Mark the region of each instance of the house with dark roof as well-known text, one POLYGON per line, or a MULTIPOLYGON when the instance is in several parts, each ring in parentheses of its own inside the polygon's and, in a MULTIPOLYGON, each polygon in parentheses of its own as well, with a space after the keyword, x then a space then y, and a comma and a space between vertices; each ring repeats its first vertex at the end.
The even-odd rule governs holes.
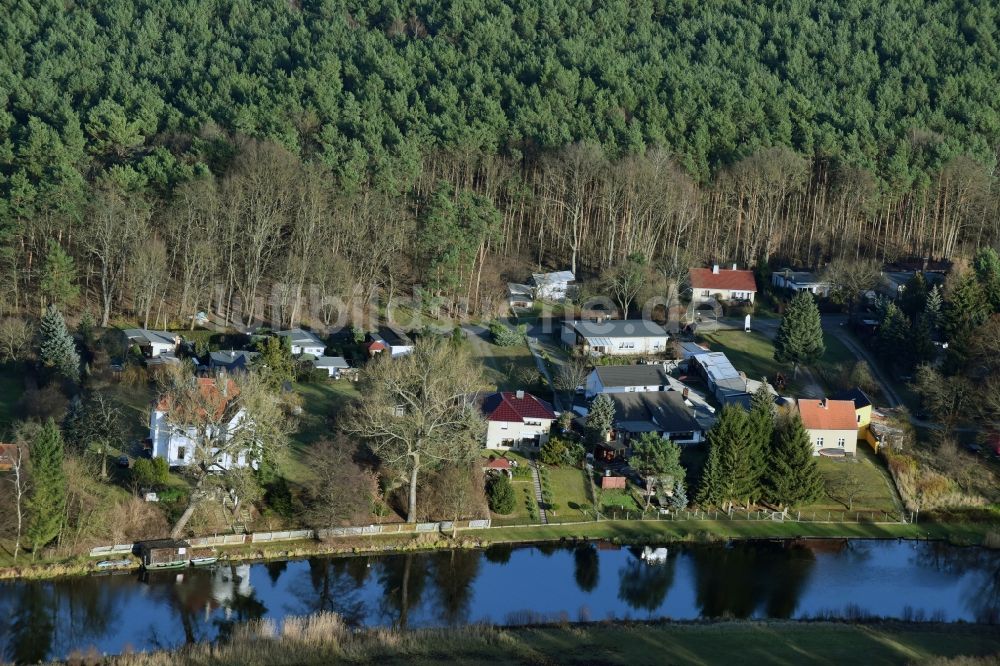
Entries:
POLYGON ((697 444, 703 442, 706 428, 704 420, 699 420, 695 405, 679 391, 665 391, 664 392, 622 393, 609 394, 615 408, 615 415, 613 425, 613 439, 617 442, 628 446, 629 442, 645 433, 653 432, 680 445, 697 444))
POLYGON ((808 271, 793 271, 789 267, 772 273, 772 284, 777 287, 791 290, 796 292, 803 291, 808 291, 814 295, 828 297, 831 289, 831 284, 816 273, 808 271))
POLYGON ((813 444, 813 454, 818 456, 839 457, 856 454, 858 432, 855 405, 852 400, 814 399, 798 399, 798 409, 802 422, 809 435, 810 440, 813 444))
POLYGON ((661 325, 649 320, 606 320, 594 321, 572 320, 564 321, 561 334, 561 341, 567 346, 590 355, 643 355, 660 354, 667 351, 668 333, 661 325))
POLYGON ((753 302, 757 291, 754 275, 751 270, 738 270, 736 264, 732 264, 732 269, 721 269, 717 263, 711 269, 705 268, 690 268, 689 275, 692 291, 692 301, 701 302, 712 298, 722 301, 746 301, 753 302))
POLYGON ((381 326, 377 332, 368 333, 365 348, 371 358, 388 350, 390 356, 394 358, 412 353, 414 344, 411 338, 401 331, 387 326, 381 326))
POLYGON ((167 331, 159 331, 144 329, 126 329, 122 332, 130 345, 136 345, 146 358, 156 358, 162 355, 171 355, 175 353, 182 339, 179 334, 167 331))
POLYGON ((615 393, 661 391, 667 390, 670 385, 668 374, 663 366, 656 364, 638 365, 600 366, 593 369, 588 376, 585 385, 585 398, 590 399, 601 393, 615 393))
POLYGON ((296 356, 307 354, 313 356, 318 357, 323 355, 326 347, 325 342, 313 333, 299 328, 276 332, 276 335, 288 339, 290 344, 291 353, 296 356))
POLYGON ((499 392, 488 395, 483 399, 481 406, 483 414, 487 421, 486 448, 503 450, 512 449, 538 450, 548 439, 552 424, 557 416, 551 404, 523 391, 499 392))
POLYGON ((214 370, 224 370, 228 372, 240 372, 248 370, 253 360, 258 354, 258 352, 247 351, 243 350, 222 350, 209 352, 209 367, 214 370))

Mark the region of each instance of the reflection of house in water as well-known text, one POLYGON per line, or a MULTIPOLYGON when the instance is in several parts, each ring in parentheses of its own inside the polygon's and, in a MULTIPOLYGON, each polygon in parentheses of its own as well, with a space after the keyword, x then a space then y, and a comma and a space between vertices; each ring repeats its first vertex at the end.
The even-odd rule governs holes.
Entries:
POLYGON ((249 598, 255 592, 250 580, 250 572, 251 568, 249 564, 238 564, 230 567, 218 567, 212 570, 212 580, 211 584, 212 598, 218 607, 223 607, 227 619, 231 619, 233 608, 238 597, 249 598))

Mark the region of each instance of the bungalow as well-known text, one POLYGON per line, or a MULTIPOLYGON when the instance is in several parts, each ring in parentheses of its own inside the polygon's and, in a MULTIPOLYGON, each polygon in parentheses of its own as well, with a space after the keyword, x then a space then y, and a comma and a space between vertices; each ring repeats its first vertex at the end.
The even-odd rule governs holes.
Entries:
POLYGON ((657 364, 648 364, 644 365, 608 366, 596 367, 587 377, 585 387, 585 398, 590 399, 601 393, 651 392, 668 390, 669 384, 669 376, 664 368, 657 364))
POLYGON ((732 264, 732 269, 722 269, 716 264, 711 269, 705 268, 691 268, 689 272, 693 302, 701 302, 714 298, 721 301, 747 301, 753 303, 756 291, 756 284, 753 272, 749 270, 738 270, 736 264, 732 264))
POLYGON ((202 406, 195 409, 215 409, 214 418, 205 418, 204 414, 185 422, 184 416, 171 409, 170 398, 163 397, 155 403, 150 415, 150 439, 153 457, 164 458, 170 467, 183 467, 195 464, 203 464, 222 471, 235 467, 251 467, 256 469, 258 462, 251 451, 221 451, 217 448, 206 454, 199 445, 198 438, 211 437, 220 442, 251 425, 244 409, 231 410, 231 398, 238 394, 238 388, 232 379, 218 380, 206 377, 195 378, 201 395, 202 406), (190 422, 196 419, 199 425, 190 422))
POLYGON ((209 353, 209 360, 208 367, 214 370, 223 370, 227 372, 244 372, 248 370, 253 360, 259 354, 256 352, 241 350, 222 350, 209 353))
POLYGON ((532 280, 534 288, 534 295, 535 299, 554 301, 560 302, 566 299, 570 283, 575 281, 575 274, 571 271, 559 271, 548 273, 536 273, 532 275, 532 280))
POLYGON ((508 283, 508 303, 511 308, 526 309, 532 308, 534 304, 534 289, 529 285, 514 283, 508 283))
POLYGON ((615 407, 615 415, 613 423, 613 438, 619 443, 628 445, 631 440, 649 432, 653 432, 680 445, 696 444, 704 441, 705 426, 697 417, 694 405, 684 397, 682 393, 675 391, 661 392, 631 393, 614 393, 609 395, 615 407))
POLYGON ((314 369, 326 371, 329 377, 335 378, 339 379, 342 374, 352 370, 345 358, 338 356, 321 356, 313 362, 314 369))
POLYGON ((557 416, 549 403, 523 391, 515 392, 499 392, 487 395, 480 406, 487 421, 486 448, 503 450, 512 449, 527 449, 538 450, 548 439, 551 427, 557 416))
POLYGON ((137 345, 146 358, 156 358, 163 354, 174 354, 181 342, 181 336, 176 333, 165 331, 156 331, 144 329, 125 329, 123 333, 130 345, 137 345))
POLYGON ((854 401, 849 400, 815 399, 798 399, 798 409, 802 422, 809 435, 810 440, 813 444, 814 455, 837 457, 856 454, 858 428, 854 401))
POLYGON ((368 333, 365 346, 370 358, 385 351, 389 351, 390 357, 394 358, 408 354, 413 351, 413 341, 404 333, 388 326, 381 326, 376 333, 368 333))
POLYGON ((789 267, 772 273, 772 285, 797 292, 802 291, 808 291, 814 295, 828 297, 831 287, 830 283, 819 278, 816 273, 804 271, 792 271, 789 267))
POLYGON ((279 331, 275 334, 289 340, 292 354, 296 356, 307 354, 317 357, 324 355, 326 344, 317 336, 313 333, 299 328, 289 330, 279 331))
POLYGON ((667 349, 668 333, 663 327, 649 320, 584 321, 563 321, 561 340, 567 346, 591 355, 644 355, 664 353, 667 349))

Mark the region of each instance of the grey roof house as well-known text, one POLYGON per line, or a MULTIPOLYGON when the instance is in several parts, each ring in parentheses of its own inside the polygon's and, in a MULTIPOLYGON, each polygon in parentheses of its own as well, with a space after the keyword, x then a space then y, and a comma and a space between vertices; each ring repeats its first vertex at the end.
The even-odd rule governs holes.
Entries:
POLYGON ((230 372, 244 371, 248 370, 253 360, 259 354, 256 352, 241 350, 221 350, 209 352, 209 367, 213 369, 221 369, 230 372))
POLYGON ((626 442, 647 432, 654 432, 679 444, 695 444, 704 441, 705 422, 697 418, 696 407, 679 392, 675 391, 663 392, 619 393, 608 394, 615 406, 614 428, 616 439, 626 442))
POLYGON ((667 349, 668 333, 662 326, 650 320, 638 319, 636 320, 608 320, 594 321, 572 320, 564 321, 561 334, 561 341, 566 345, 592 355, 646 355, 664 353, 667 349))

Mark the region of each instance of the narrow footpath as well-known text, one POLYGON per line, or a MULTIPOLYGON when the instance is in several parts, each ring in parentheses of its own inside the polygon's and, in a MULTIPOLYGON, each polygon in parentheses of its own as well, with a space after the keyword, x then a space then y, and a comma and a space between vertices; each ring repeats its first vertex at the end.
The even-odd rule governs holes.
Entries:
POLYGON ((539 510, 540 524, 547 525, 547 515, 543 503, 542 488, 536 462, 533 459, 530 463, 532 474, 535 493, 535 497, 539 510))

